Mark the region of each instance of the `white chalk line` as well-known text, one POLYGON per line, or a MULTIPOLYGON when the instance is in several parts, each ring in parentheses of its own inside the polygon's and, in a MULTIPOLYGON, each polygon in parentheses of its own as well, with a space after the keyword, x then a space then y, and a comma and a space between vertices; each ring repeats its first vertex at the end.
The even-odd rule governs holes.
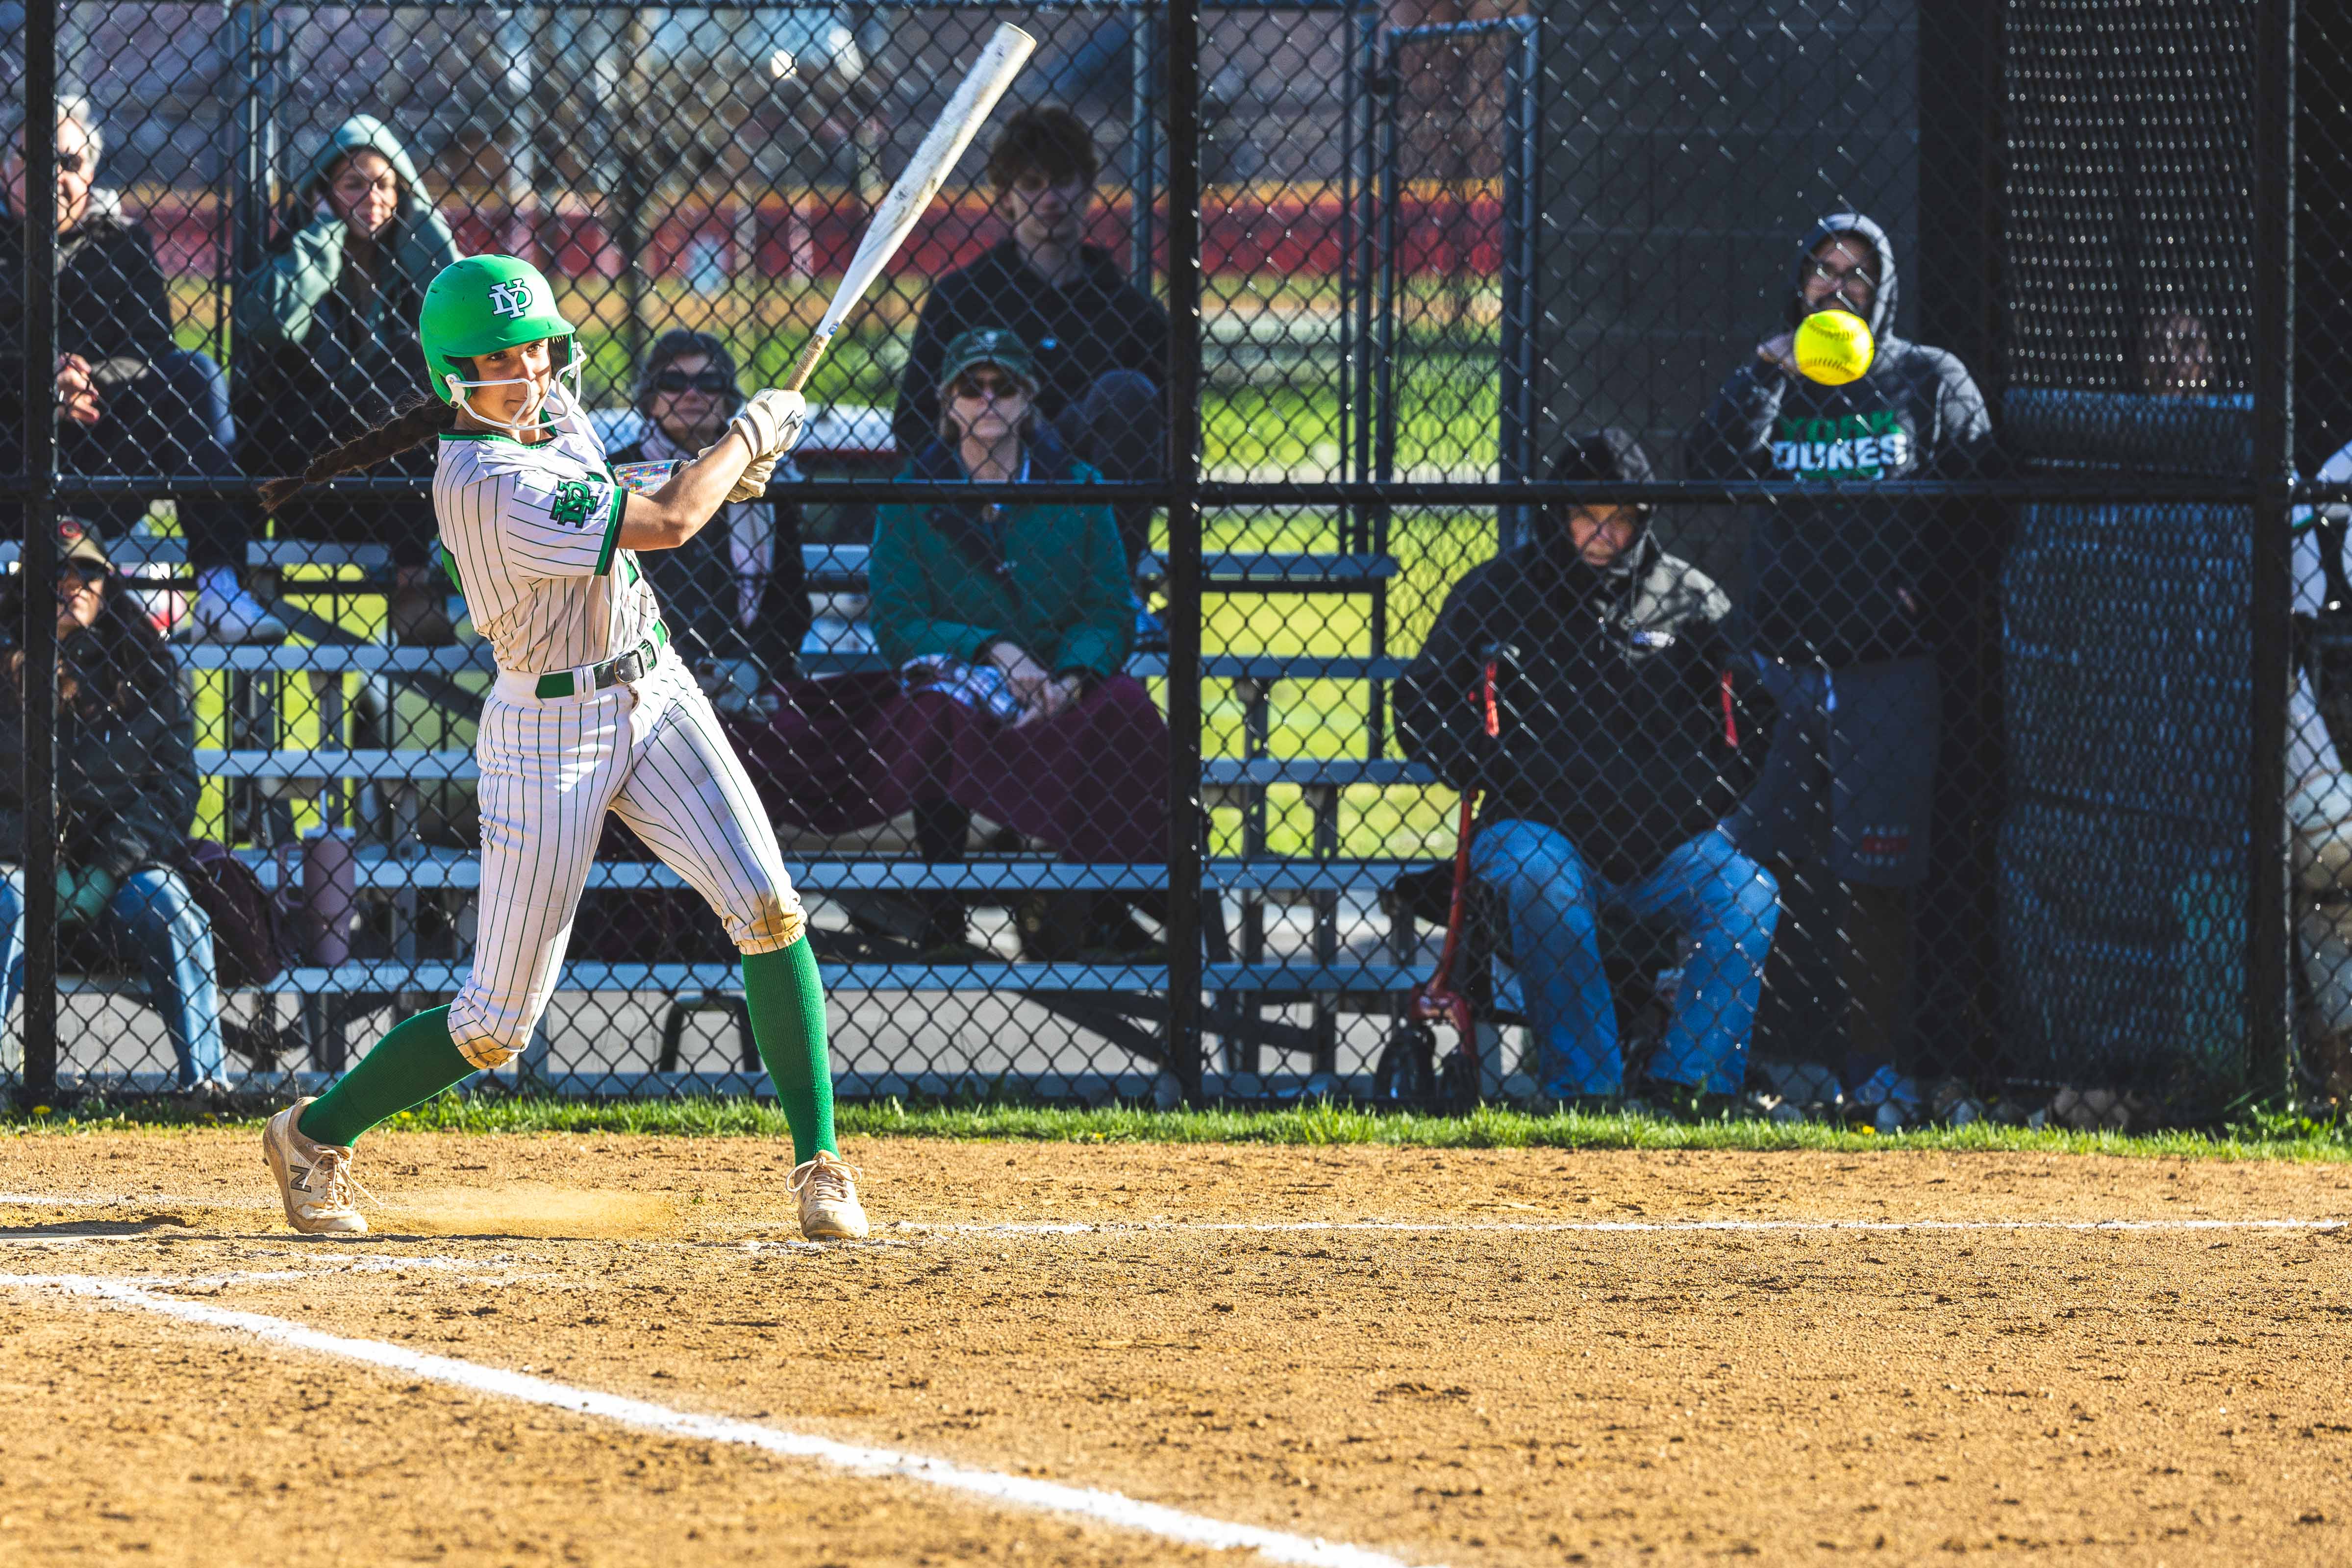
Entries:
POLYGON ((248 1333, 272 1343, 355 1362, 495 1397, 601 1418, 654 1435, 748 1448, 784 1458, 810 1460, 862 1475, 903 1479, 1011 1507, 1081 1518, 1110 1527, 1213 1550, 1251 1550, 1273 1561, 1324 1568, 1407 1568, 1402 1560, 1362 1548, 1195 1515, 1114 1492, 967 1468, 939 1458, 851 1444, 731 1418, 708 1416, 377 1342, 331 1334, 297 1322, 161 1295, 121 1281, 92 1276, 0 1274, 0 1288, 37 1289, 96 1299, 111 1305, 151 1312, 185 1322, 248 1333))
POLYGON ((1145 1237, 1181 1233, 1240 1234, 1346 1233, 1449 1234, 1928 1233, 2032 1232, 2138 1233, 2232 1231, 2315 1232, 2347 1228, 2352 1222, 2339 1218, 2172 1219, 2032 1220, 2029 1219, 1947 1220, 1715 1220, 1513 1222, 1381 1220, 1261 1222, 1055 1222, 900 1226, 897 1233, 988 1237, 1048 1237, 1067 1236, 1145 1237))
MULTIPOLYGON (((902 1221, 886 1226, 868 1245, 928 1237, 1148 1237, 1173 1234, 1410 1233, 1450 1234, 1958 1233, 1998 1232, 2147 1233, 2226 1231, 2325 1232, 2352 1228, 2352 1220, 2341 1218, 2109 1218, 2075 1220, 2016 1218, 1891 1220, 1836 1219, 1527 1220, 1390 1219, 1266 1221, 1121 1220, 1055 1222, 925 1223, 902 1221)), ((0 1193, 0 1207, 109 1208, 178 1205, 277 1209, 275 1202, 159 1195, 131 1196, 0 1193)), ((788 1240, 743 1240, 741 1247, 814 1252, 850 1244, 788 1240)), ((551 1238, 544 1240, 626 1240, 631 1238, 551 1238)))
MULTIPOLYGON (((133 1289, 216 1291, 237 1285, 316 1280, 341 1275, 399 1273, 413 1270, 441 1272, 471 1273, 505 1270, 512 1267, 512 1259, 471 1260, 428 1256, 418 1257, 324 1260, 302 1268, 226 1270, 198 1274, 126 1274, 102 1277, 110 1282, 133 1289)), ((56 1289, 100 1277, 79 1274, 27 1275, 0 1274, 0 1286, 56 1289)))

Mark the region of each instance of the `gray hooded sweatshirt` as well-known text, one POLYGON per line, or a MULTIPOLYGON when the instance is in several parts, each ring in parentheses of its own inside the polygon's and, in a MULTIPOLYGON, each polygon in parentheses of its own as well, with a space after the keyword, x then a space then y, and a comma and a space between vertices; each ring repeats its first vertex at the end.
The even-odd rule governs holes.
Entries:
POLYGON ((1753 358, 1727 379, 1690 439, 1693 477, 1813 481, 1839 486, 1837 495, 1752 508, 1743 632, 1758 651, 1777 658, 1829 667, 1925 653, 1935 645, 1929 628, 1964 566, 1992 544, 1952 536, 1986 526, 1979 506, 1901 497, 1883 482, 1998 477, 1988 407, 1967 371, 1953 354, 1896 337, 1897 260, 1886 233, 1868 216, 1850 212, 1825 215, 1804 238, 1791 265, 1789 320, 1792 326, 1805 315, 1801 287, 1815 246, 1833 234, 1856 235, 1874 248, 1879 282, 1868 319, 1877 351, 1868 373, 1845 386, 1826 386, 1753 358))

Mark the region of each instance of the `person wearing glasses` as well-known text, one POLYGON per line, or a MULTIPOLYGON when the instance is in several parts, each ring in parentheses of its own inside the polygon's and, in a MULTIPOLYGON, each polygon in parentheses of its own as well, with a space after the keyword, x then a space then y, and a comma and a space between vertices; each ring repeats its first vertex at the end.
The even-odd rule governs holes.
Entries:
MULTIPOLYGON (((59 519, 55 598, 58 665, 55 733, 58 920, 70 945, 87 938, 126 951, 145 978, 149 1000, 163 1016, 181 1090, 203 1089, 222 1080, 223 1042, 212 923, 178 871, 199 800, 193 718, 175 665, 154 629, 130 595, 114 591, 110 558, 80 521, 59 519)), ((26 817, 18 758, 23 755, 26 660, 17 642, 24 608, 17 578, 0 595, 0 754, 11 760, 0 772, 0 1027, 24 984, 26 817)))
MULTIPOLYGON (((1008 329, 1026 344, 1035 376, 1034 414, 1052 425, 1062 446, 1112 482, 1138 482, 1159 475, 1167 429, 1162 384, 1170 339, 1167 313, 1148 292, 1132 282, 1109 250, 1087 243, 1101 162, 1090 131, 1074 112, 1058 105, 1034 105, 1011 116, 992 143, 986 170, 1009 234, 979 260, 936 281, 923 305, 909 348, 893 423, 898 448, 910 456, 922 451, 940 426, 946 348, 974 328, 1008 329)), ((1129 570, 1147 547, 1151 507, 1126 504, 1117 517, 1129 570)))
MULTIPOLYGON (((897 674, 801 683, 770 727, 743 743, 770 808, 780 819, 825 834, 856 831, 912 811, 917 850, 929 862, 961 862, 974 813, 1039 842, 1073 862, 1160 863, 1166 859, 1169 727, 1143 685, 1122 670, 1134 642, 1127 564, 1108 506, 1063 499, 917 502, 881 506, 869 561, 869 625, 897 674)), ((937 429, 898 478, 939 483, 1082 486, 1099 482, 1099 472, 1070 453, 1039 409, 1040 374, 1024 340, 1008 329, 980 327, 948 344, 940 365, 945 393, 937 429)), ((1142 956, 1157 946, 1118 896, 1034 897, 1017 909, 1024 956, 1038 959, 1142 956)), ((920 946, 953 949, 965 938, 965 907, 952 893, 925 895, 920 946)))
MULTIPOLYGON (((768 685, 794 675, 798 651, 813 620, 801 553, 798 507, 763 499, 726 505, 699 535, 679 549, 647 557, 646 567, 680 652, 723 716, 745 714, 768 685)), ((743 402, 736 363, 725 345, 709 333, 675 329, 656 340, 639 373, 634 402, 646 423, 641 438, 612 453, 614 467, 635 463, 688 460, 720 438, 743 402)), ((778 482, 796 480, 799 474, 787 457, 777 465, 778 482)))
MULTIPOLYGON (((107 476, 158 475, 227 480, 238 476, 226 380, 212 358, 174 342, 173 313, 151 235, 123 214, 119 193, 97 185, 105 139, 88 101, 66 95, 58 99, 56 133, 57 309, 53 410, 60 466, 67 474, 107 476)), ((24 428, 26 208, 29 190, 21 107, 0 144, 0 473, 21 473, 24 428)), ((231 496, 180 496, 177 515, 199 582, 198 631, 233 641, 282 637, 285 630, 240 586, 247 503, 231 496)), ((143 494, 74 503, 86 523, 110 538, 121 535, 145 517, 152 497, 143 494)), ((0 499, 0 535, 21 537, 21 507, 0 499)))
POLYGON ((1912 890, 1927 877, 1944 699, 1936 653, 1940 641, 1957 642, 1980 611, 1999 548, 1998 513, 1980 503, 1906 496, 1906 482, 2000 477, 1987 402, 1955 355, 1896 337, 1897 260, 1887 234, 1867 216, 1848 211, 1820 219, 1794 254, 1782 325, 1727 379, 1689 440, 1694 477, 1798 482, 1807 493, 1752 507, 1740 632, 1780 714, 1760 779, 1725 825, 1740 850, 1771 868, 1785 891, 1796 876, 1824 867, 1846 897, 1837 942, 1853 1053, 1848 1076, 1865 1080, 1904 1053, 1911 967, 1912 890), (1792 331, 1807 315, 1844 309, 1866 320, 1877 349, 1868 372, 1846 385, 1824 385, 1798 372, 1792 331))
MULTIPOLYGON (((300 472, 312 453, 385 421, 398 408, 430 395, 415 323, 427 285, 460 255, 452 230, 427 201, 410 155, 387 126, 372 116, 355 114, 322 141, 293 183, 296 206, 266 262, 241 281, 236 297, 237 408, 245 438, 239 455, 248 474, 263 478, 300 472)), ((359 504, 319 496, 296 497, 279 508, 274 520, 278 538, 388 546, 394 576, 387 612, 396 641, 446 645, 455 635, 446 603, 449 583, 433 556, 436 525, 429 495, 412 497, 359 504)), ((419 447, 387 463, 381 475, 429 482, 433 472, 431 449, 419 447)))

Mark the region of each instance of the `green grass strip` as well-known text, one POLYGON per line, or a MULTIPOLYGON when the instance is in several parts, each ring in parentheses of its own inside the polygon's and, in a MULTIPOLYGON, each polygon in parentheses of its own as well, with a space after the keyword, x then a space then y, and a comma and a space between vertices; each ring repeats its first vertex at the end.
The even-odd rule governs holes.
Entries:
MULTIPOLYGON (((1649 1116, 1569 1112, 1540 1115, 1494 1106, 1460 1118, 1376 1112, 1321 1103, 1284 1109, 1170 1111, 985 1104, 912 1106, 889 1101, 841 1106, 838 1129, 846 1137, 916 1137, 983 1141, 1322 1146, 1864 1152, 1913 1151, 2094 1155, 2143 1158, 2352 1160, 2352 1125, 2268 1112, 2222 1128, 2125 1134, 1975 1124, 1889 1134, 1811 1124, 1779 1124, 1757 1121, 1679 1122, 1649 1116)), ((391 1129, 470 1134, 605 1134, 789 1138, 784 1115, 771 1103, 734 1097, 603 1102, 448 1094, 394 1119, 391 1129)), ((260 1126, 260 1117, 154 1102, 0 1113, 0 1134, 76 1135, 97 1131, 260 1126)))

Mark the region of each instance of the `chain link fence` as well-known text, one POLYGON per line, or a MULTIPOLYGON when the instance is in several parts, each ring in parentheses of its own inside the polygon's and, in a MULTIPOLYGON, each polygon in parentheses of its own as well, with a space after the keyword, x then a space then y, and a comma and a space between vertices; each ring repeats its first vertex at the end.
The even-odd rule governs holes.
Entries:
MULTIPOLYGON (((2345 724, 2347 321, 2327 287, 2342 251, 2347 28, 2331 11, 2198 0, 2124 13, 2081 0, 1495 7, 1273 0, 1246 5, 215 5, 36 2, 9 15, 10 152, 0 267, 11 767, 0 788, 14 959, 4 1069, 20 1094, 292 1092, 339 1071, 398 1016, 459 992, 482 949, 477 727, 498 664, 438 547, 429 446, 268 509, 255 489, 428 392, 414 321, 425 282, 453 256, 499 250, 537 265, 577 332, 581 403, 616 467, 691 455, 799 356, 877 204, 991 32, 1016 22, 1039 49, 810 385, 810 431, 763 500, 730 506, 687 548, 631 558, 780 833, 832 998, 834 1065, 847 1095, 1606 1101, 1899 1125, 1985 1118, 2119 1126, 2206 1119, 2264 1095, 2352 1092, 2352 927, 2341 912, 2352 803, 2331 731, 2345 724)), ((595 1096, 763 1091, 726 930, 704 896, 617 818, 605 822, 532 1044, 489 1082, 595 1096)))

